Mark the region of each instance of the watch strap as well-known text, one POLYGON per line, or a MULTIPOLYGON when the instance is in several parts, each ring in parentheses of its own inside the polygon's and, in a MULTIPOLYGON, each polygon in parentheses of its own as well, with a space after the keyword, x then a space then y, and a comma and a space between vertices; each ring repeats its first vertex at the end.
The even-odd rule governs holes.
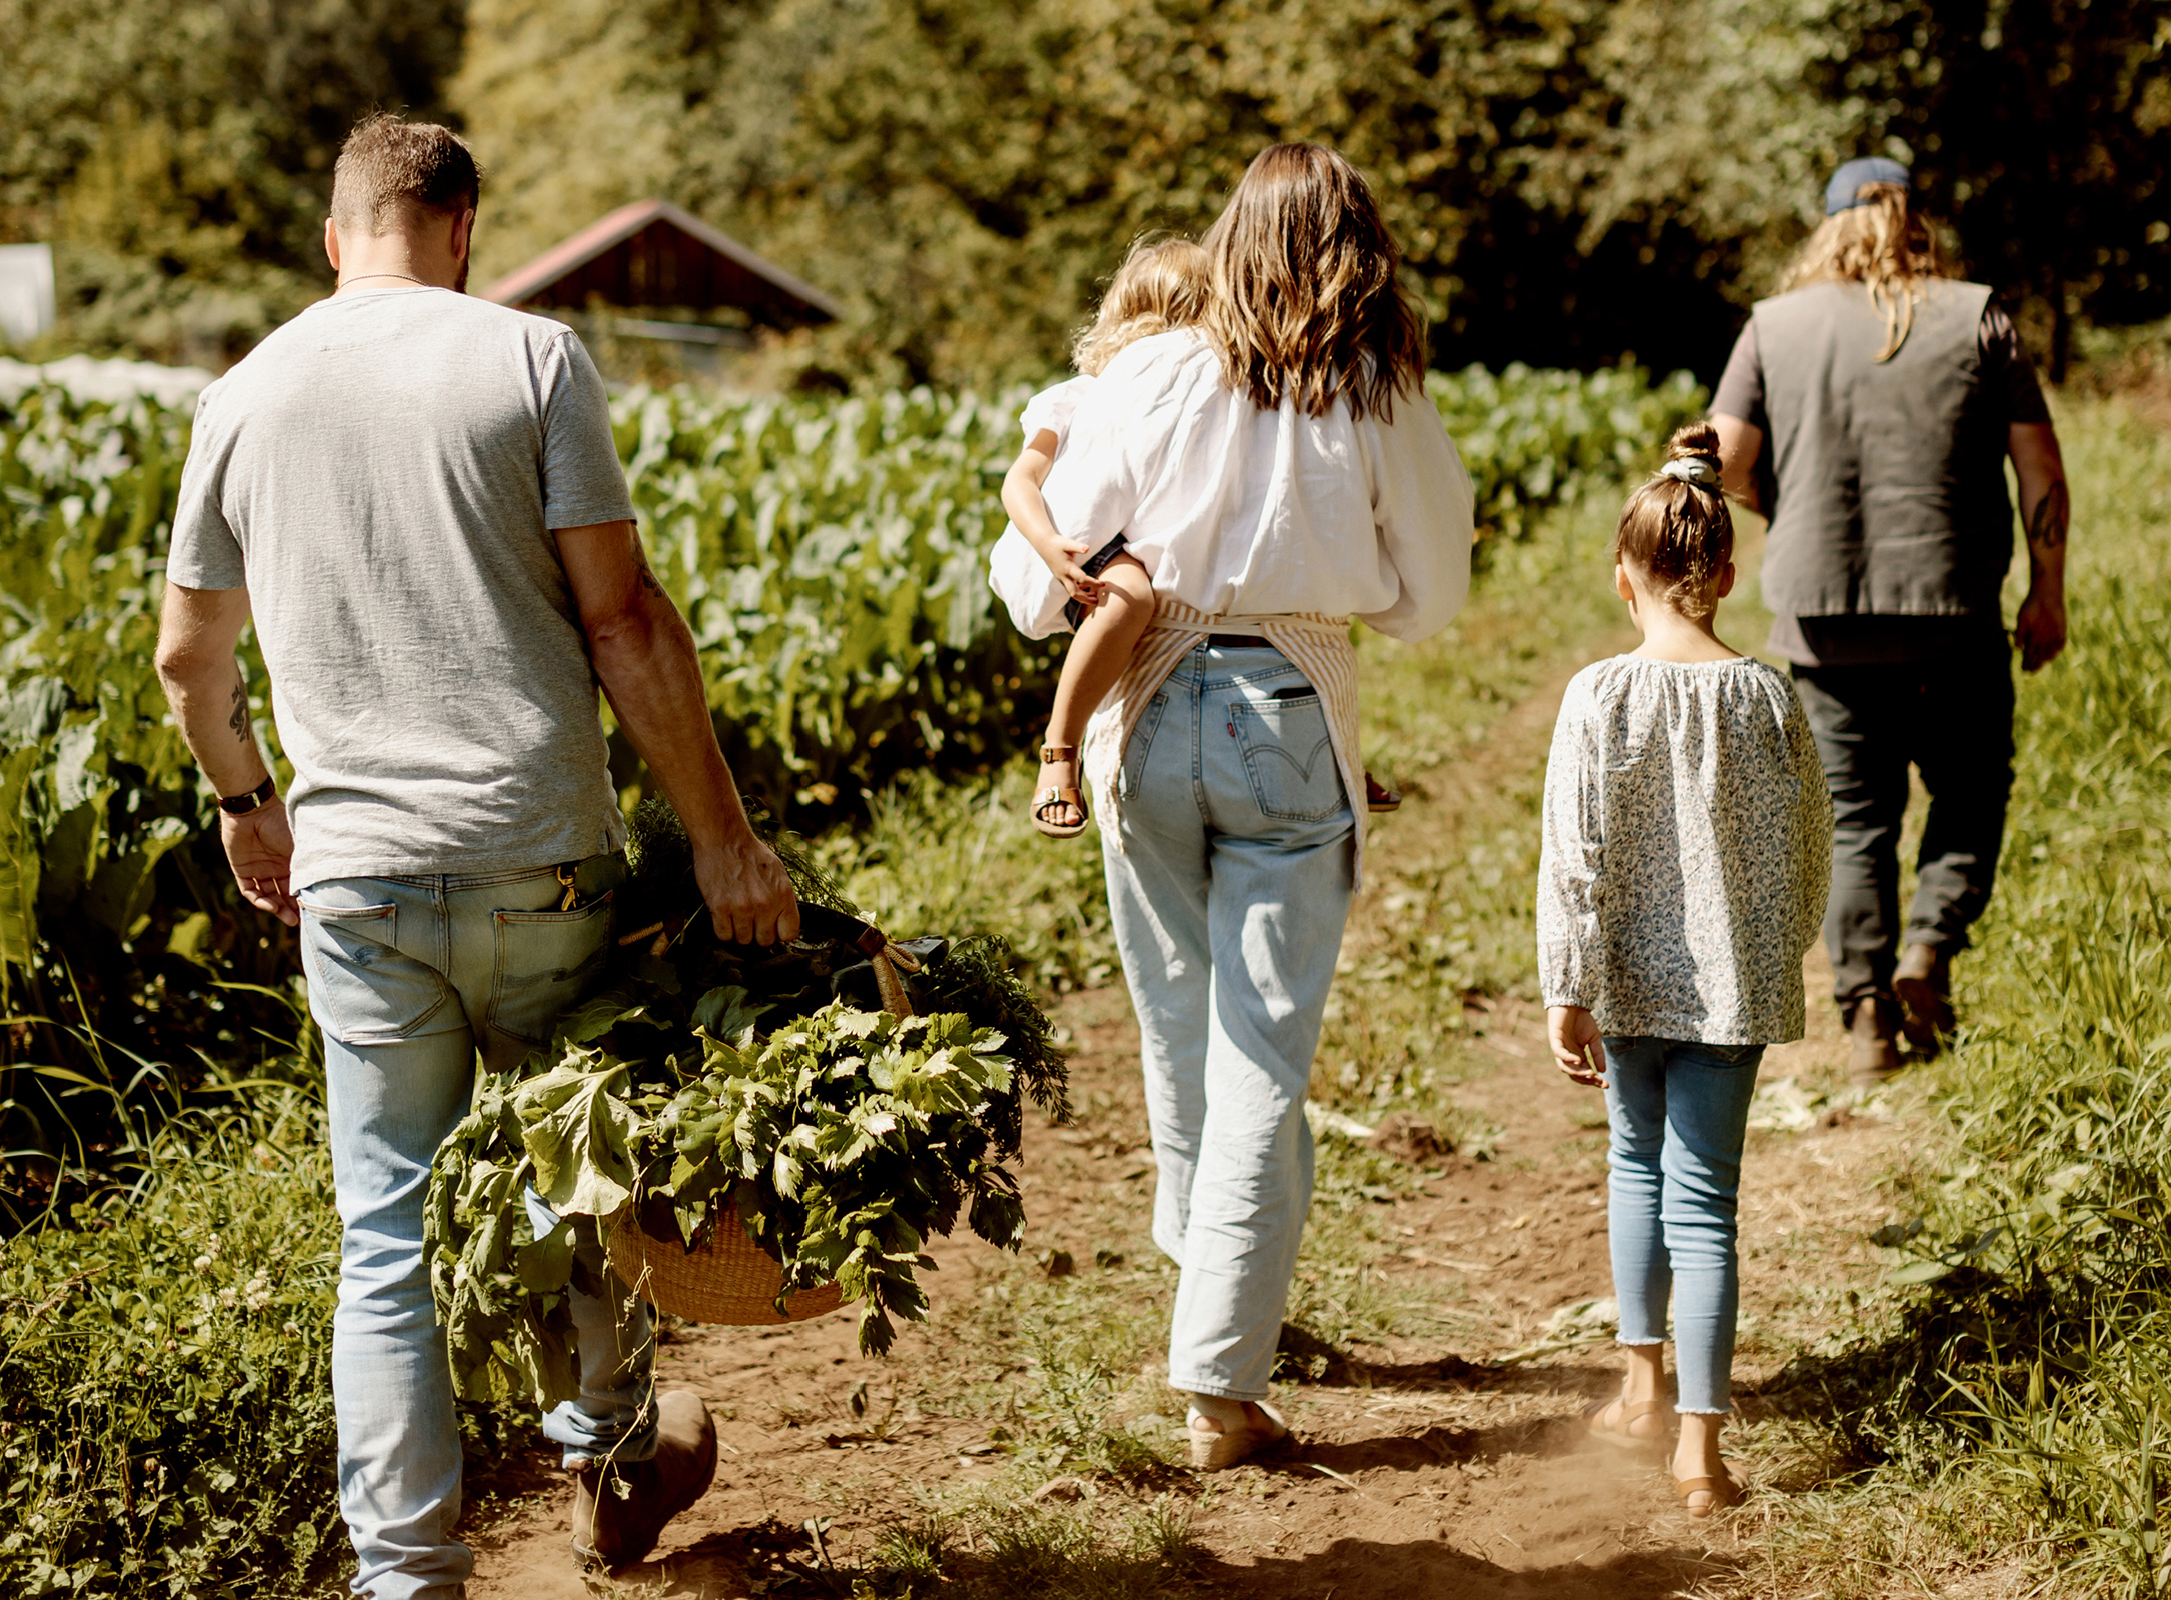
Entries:
POLYGON ((270 802, 276 793, 274 780, 268 776, 257 788, 243 795, 219 798, 218 804, 223 813, 233 816, 244 816, 252 813, 270 802))

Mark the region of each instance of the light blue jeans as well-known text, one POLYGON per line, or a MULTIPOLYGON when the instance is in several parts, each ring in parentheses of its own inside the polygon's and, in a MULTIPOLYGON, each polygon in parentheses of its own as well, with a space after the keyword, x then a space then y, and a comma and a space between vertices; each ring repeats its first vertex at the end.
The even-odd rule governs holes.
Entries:
POLYGON ((1650 1037, 1608 1038, 1605 1090, 1610 1126, 1609 1241, 1622 1344, 1647 1345, 1665 1342, 1669 1292, 1674 1303, 1678 1413, 1724 1414, 1731 1411, 1730 1379, 1738 1304, 1737 1195, 1748 1115, 1764 1045, 1712 1045, 1650 1037))
POLYGON ((1170 1335, 1169 1383, 1184 1392, 1252 1400, 1265 1399, 1313 1183, 1313 1146, 1302 1108, 1352 893, 1353 819, 1333 756, 1324 710, 1300 670, 1273 648, 1200 649, 1185 657, 1140 718, 1123 757, 1120 850, 1103 840, 1113 926, 1140 1026, 1149 1120, 1158 1168, 1153 1238, 1182 1269, 1170 1335))
MULTIPOLYGON (((320 881, 300 891, 302 952, 312 1013, 323 1035, 336 1201, 344 1229, 332 1356, 341 1509, 359 1560, 353 1591, 383 1600, 448 1600, 460 1594, 473 1558, 450 1532, 459 1515, 462 1454, 444 1329, 437 1323, 421 1244, 426 1195, 435 1151, 469 1108, 477 1051, 494 1071, 512 1067, 548 1038, 559 1015, 599 973, 609 945, 609 896, 566 912, 556 870, 320 881)), ((654 1454, 654 1412, 647 1405, 652 1348, 645 1309, 611 1275, 591 1222, 577 1237, 575 1279, 604 1292, 573 1296, 584 1395, 546 1416, 543 1429, 574 1460, 613 1451, 625 1461, 654 1454)))

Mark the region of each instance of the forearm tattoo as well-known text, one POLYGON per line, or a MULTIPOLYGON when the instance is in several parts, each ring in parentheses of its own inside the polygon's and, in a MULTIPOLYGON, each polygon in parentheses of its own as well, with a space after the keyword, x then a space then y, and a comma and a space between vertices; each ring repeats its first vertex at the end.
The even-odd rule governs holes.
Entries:
POLYGON ((232 691, 230 711, 228 722, 238 741, 244 744, 253 744, 253 739, 246 684, 237 681, 232 691))
POLYGON ((2060 480, 2052 483, 2038 502, 2029 518, 2027 540, 2032 549, 2046 552, 2062 548, 2066 543, 2069 521, 2069 498, 2065 482, 2060 480))

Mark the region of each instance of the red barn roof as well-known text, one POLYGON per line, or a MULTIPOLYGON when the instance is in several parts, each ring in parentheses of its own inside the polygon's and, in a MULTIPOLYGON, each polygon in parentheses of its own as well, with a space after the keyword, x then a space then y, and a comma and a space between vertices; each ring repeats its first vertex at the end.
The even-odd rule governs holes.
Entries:
POLYGON ((738 308, 758 323, 786 327, 835 321, 843 314, 840 304, 674 204, 652 198, 619 208, 482 291, 483 297, 502 304, 586 309, 594 299, 615 307, 738 308))

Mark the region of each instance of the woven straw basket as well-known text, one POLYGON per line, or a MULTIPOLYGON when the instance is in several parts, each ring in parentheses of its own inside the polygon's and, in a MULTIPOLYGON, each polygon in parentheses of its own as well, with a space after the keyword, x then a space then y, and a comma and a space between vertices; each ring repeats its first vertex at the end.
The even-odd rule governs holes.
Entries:
MULTIPOLYGON (((659 1241, 644 1233, 630 1206, 607 1229, 607 1251, 616 1276, 659 1310, 690 1321, 739 1326, 765 1326, 799 1322, 823 1315, 843 1305, 843 1291, 832 1281, 789 1295, 781 1315, 773 1303, 784 1278, 781 1266, 747 1238, 735 1215, 723 1217, 698 1248, 689 1254, 678 1240, 659 1241)), ((886 1009, 901 1017, 913 1012, 893 963, 905 953, 891 947, 875 949, 870 956, 886 1009)))
POLYGON ((724 1216, 699 1248, 689 1254, 677 1240, 658 1241, 645 1234, 630 1213, 609 1229, 608 1250, 612 1268, 620 1279, 662 1311, 693 1321, 742 1326, 774 1325, 807 1320, 839 1308, 844 1296, 834 1282, 791 1294, 781 1315, 773 1304, 783 1277, 781 1266, 748 1239, 734 1216, 724 1216))

